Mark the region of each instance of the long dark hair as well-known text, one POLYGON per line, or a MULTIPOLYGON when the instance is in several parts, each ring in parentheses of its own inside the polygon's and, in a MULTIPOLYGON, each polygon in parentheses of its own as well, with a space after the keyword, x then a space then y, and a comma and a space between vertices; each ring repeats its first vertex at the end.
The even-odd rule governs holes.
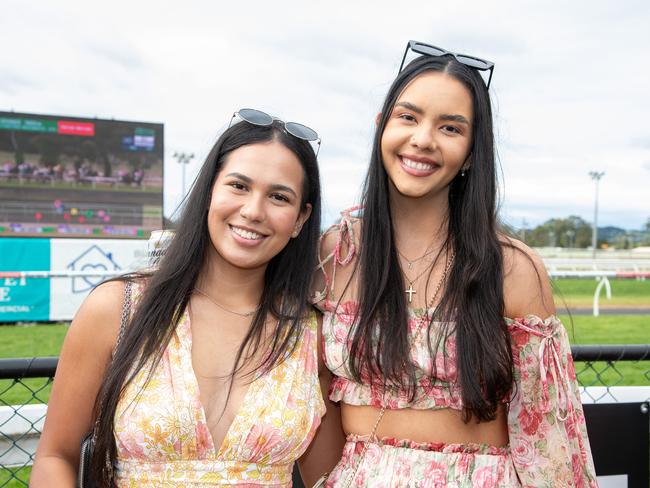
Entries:
POLYGON ((349 362, 352 373, 359 382, 367 373, 373 381, 382 381, 386 387, 397 386, 415 394, 414 365, 410 362, 407 307, 402 272, 395 246, 394 232, 389 203, 389 183, 381 155, 381 141, 385 127, 399 95, 414 78, 425 72, 444 72, 461 82, 471 92, 473 107, 473 139, 471 147, 471 166, 463 178, 459 173, 450 183, 447 234, 443 249, 456 253, 444 293, 428 328, 429 352, 434 353, 431 341, 433 319, 444 322, 437 338, 436 350, 449 334, 455 334, 457 349, 457 367, 462 396, 464 422, 472 418, 480 421, 494 420, 498 403, 506 397, 512 385, 512 356, 509 336, 504 319, 503 274, 502 248, 497 235, 496 202, 497 187, 491 107, 486 86, 477 71, 457 62, 454 58, 422 56, 409 63, 393 82, 385 99, 374 139, 370 164, 363 188, 362 203, 364 207, 361 223, 361 249, 358 263, 359 277, 359 309, 352 339, 349 362))
POLYGON ((186 308, 204 262, 210 241, 207 224, 207 214, 213 186, 228 154, 242 146, 276 140, 293 152, 303 167, 302 210, 309 203, 312 207, 310 218, 305 222, 299 235, 289 241, 285 248, 272 258, 265 269, 264 286, 257 312, 239 350, 235 364, 235 369, 248 346, 256 348, 261 342, 265 321, 269 312, 279 320, 269 351, 255 371, 259 373, 267 371, 284 360, 292 352, 303 318, 307 312, 309 287, 316 262, 316 252, 320 226, 321 199, 319 173, 315 153, 309 143, 290 135, 275 121, 272 126, 259 126, 242 121, 226 130, 211 150, 185 202, 175 235, 160 263, 159 269, 148 277, 148 282, 123 338, 108 369, 97 397, 95 412, 97 418, 95 455, 92 460, 91 471, 100 486, 114 486, 113 467, 116 460, 116 446, 114 436, 114 418, 119 400, 126 387, 143 367, 151 365, 150 374, 155 368, 179 321, 182 311, 186 308))

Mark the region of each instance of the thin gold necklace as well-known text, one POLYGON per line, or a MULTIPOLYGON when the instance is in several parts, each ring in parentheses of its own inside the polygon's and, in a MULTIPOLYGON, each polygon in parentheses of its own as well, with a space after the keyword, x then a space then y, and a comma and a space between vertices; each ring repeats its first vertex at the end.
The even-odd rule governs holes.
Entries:
POLYGON ((244 317, 249 317, 255 314, 259 310, 259 306, 253 310, 245 312, 240 312, 229 309, 220 304, 216 301, 209 295, 205 292, 200 289, 195 287, 194 290, 197 293, 205 297, 215 305, 221 309, 232 314, 244 317))
POLYGON ((426 249, 424 254, 412 260, 407 257, 396 247, 398 254, 406 261, 408 270, 412 270, 413 264, 421 260, 427 256, 433 253, 434 251, 433 247, 434 241, 433 240, 429 246, 426 249))

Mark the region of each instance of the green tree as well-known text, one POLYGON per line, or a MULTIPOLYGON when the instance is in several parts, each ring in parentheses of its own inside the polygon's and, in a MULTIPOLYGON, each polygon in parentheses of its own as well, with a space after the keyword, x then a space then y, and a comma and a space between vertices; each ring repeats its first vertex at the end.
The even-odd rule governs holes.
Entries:
POLYGON ((40 134, 33 138, 34 145, 36 146, 40 155, 40 161, 42 165, 52 167, 58 163, 62 153, 62 147, 61 140, 56 136, 49 134, 40 134))
POLYGON ((536 227, 527 233, 526 240, 527 244, 537 247, 551 246, 556 247, 570 247, 585 248, 591 244, 591 237, 592 229, 591 225, 578 216, 570 216, 563 219, 551 219, 536 227))
POLYGON ((24 153, 21 149, 16 149, 14 159, 16 167, 24 163, 25 159, 24 153))

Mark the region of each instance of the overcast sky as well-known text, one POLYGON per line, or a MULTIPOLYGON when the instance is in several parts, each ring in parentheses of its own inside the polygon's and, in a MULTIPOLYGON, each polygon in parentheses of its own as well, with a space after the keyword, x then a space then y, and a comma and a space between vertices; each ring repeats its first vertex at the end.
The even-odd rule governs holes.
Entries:
POLYGON ((414 39, 492 60, 496 65, 491 88, 496 120, 498 153, 502 168, 502 216, 509 224, 534 226, 550 218, 577 215, 593 221, 594 185, 587 174, 591 170, 606 171, 600 186, 599 224, 640 229, 650 215, 650 2, 643 0, 546 2, 504 1, 441 2, 431 1, 257 1, 114 1, 108 2, 4 0, 0 22, 0 110, 158 122, 165 123, 165 215, 171 215, 181 196, 181 168, 171 156, 176 151, 193 152, 196 156, 187 169, 188 186, 216 138, 237 108, 256 107, 288 120, 299 121, 317 130, 323 141, 319 157, 324 191, 325 223, 331 223, 340 210, 356 202, 369 157, 375 115, 398 68, 407 40, 414 39))

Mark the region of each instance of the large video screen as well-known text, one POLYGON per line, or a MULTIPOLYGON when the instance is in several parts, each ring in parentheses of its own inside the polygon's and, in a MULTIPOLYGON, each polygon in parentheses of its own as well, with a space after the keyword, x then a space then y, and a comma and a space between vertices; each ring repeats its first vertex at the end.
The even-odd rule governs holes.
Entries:
POLYGON ((163 208, 163 124, 6 112, 0 112, 0 237, 102 237, 147 238, 152 230, 162 228, 163 208))

